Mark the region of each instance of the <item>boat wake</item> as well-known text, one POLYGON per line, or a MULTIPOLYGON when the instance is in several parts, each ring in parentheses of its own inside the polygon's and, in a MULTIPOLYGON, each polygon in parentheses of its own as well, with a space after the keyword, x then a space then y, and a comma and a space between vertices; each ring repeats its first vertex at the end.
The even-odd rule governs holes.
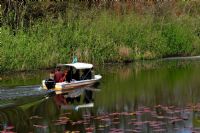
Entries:
POLYGON ((39 85, 35 86, 20 86, 13 89, 0 89, 0 100, 7 99, 7 100, 10 99, 14 99, 22 97, 31 96, 35 96, 39 95, 46 94, 47 91, 45 91, 42 89, 41 89, 39 85))

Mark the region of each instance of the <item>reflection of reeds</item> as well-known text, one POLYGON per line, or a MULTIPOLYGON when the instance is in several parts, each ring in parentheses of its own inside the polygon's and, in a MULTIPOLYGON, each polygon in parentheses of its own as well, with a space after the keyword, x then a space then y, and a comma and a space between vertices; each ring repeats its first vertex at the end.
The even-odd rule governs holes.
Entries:
POLYGON ((198 101, 198 97, 200 85, 198 81, 199 77, 198 72, 199 74, 199 63, 187 61, 169 61, 165 62, 161 61, 148 61, 142 62, 138 61, 131 65, 124 67, 124 65, 119 66, 119 65, 115 66, 111 69, 105 72, 106 73, 104 77, 105 78, 104 83, 100 87, 104 90, 97 98, 96 103, 101 106, 105 106, 109 108, 119 108, 123 109, 124 105, 129 103, 134 106, 134 104, 143 105, 152 105, 165 103, 166 104, 184 105, 187 103, 196 102, 198 101), (191 91, 193 93, 187 93, 191 91))
POLYGON ((124 80, 129 79, 132 73, 132 69, 131 68, 123 67, 122 68, 118 70, 118 72, 120 76, 120 78, 124 80))

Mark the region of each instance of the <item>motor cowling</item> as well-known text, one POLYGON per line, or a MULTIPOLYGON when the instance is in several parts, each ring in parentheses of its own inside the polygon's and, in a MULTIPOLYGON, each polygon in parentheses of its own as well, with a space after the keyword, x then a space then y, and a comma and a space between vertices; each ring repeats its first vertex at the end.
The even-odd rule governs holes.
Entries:
POLYGON ((51 89, 55 88, 55 84, 56 84, 54 80, 52 79, 46 79, 45 82, 45 84, 48 90, 51 89))

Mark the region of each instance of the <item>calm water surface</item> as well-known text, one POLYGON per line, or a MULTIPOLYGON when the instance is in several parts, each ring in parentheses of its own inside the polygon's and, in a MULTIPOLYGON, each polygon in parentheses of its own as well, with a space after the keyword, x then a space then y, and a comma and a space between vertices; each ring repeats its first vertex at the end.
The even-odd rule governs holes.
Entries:
POLYGON ((200 132, 200 60, 170 60, 166 61, 148 61, 122 65, 118 64, 108 65, 102 67, 96 66, 96 73, 100 73, 103 77, 99 85, 92 88, 78 89, 65 95, 49 96, 44 91, 40 90, 40 81, 48 77, 48 71, 35 71, 27 73, 7 74, 1 75, 0 86, 0 131, 11 131, 20 133, 35 132, 43 133, 82 132, 92 132, 96 133, 111 132, 154 132, 185 133, 200 132))

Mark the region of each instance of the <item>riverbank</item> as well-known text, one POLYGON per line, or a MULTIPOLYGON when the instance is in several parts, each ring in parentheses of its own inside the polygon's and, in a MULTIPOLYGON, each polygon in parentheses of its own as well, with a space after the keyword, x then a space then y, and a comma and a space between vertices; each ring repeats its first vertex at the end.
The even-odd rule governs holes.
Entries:
POLYGON ((177 12, 166 9, 169 14, 164 13, 160 16, 151 12, 139 13, 135 11, 131 11, 128 13, 122 14, 115 11, 94 9, 90 10, 84 10, 84 12, 79 12, 78 17, 74 18, 75 13, 67 12, 67 21, 60 18, 56 19, 49 18, 37 19, 29 28, 21 27, 15 33, 11 27, 7 25, 3 25, 1 29, 1 44, 0 71, 9 71, 11 70, 18 71, 40 69, 53 67, 58 63, 71 62, 73 55, 77 56, 79 61, 88 62, 99 64, 111 62, 122 62, 147 59, 154 59, 177 56, 191 56, 200 54, 200 16, 197 14, 192 14, 189 12, 184 11, 179 7, 182 14, 177 14, 177 12))

